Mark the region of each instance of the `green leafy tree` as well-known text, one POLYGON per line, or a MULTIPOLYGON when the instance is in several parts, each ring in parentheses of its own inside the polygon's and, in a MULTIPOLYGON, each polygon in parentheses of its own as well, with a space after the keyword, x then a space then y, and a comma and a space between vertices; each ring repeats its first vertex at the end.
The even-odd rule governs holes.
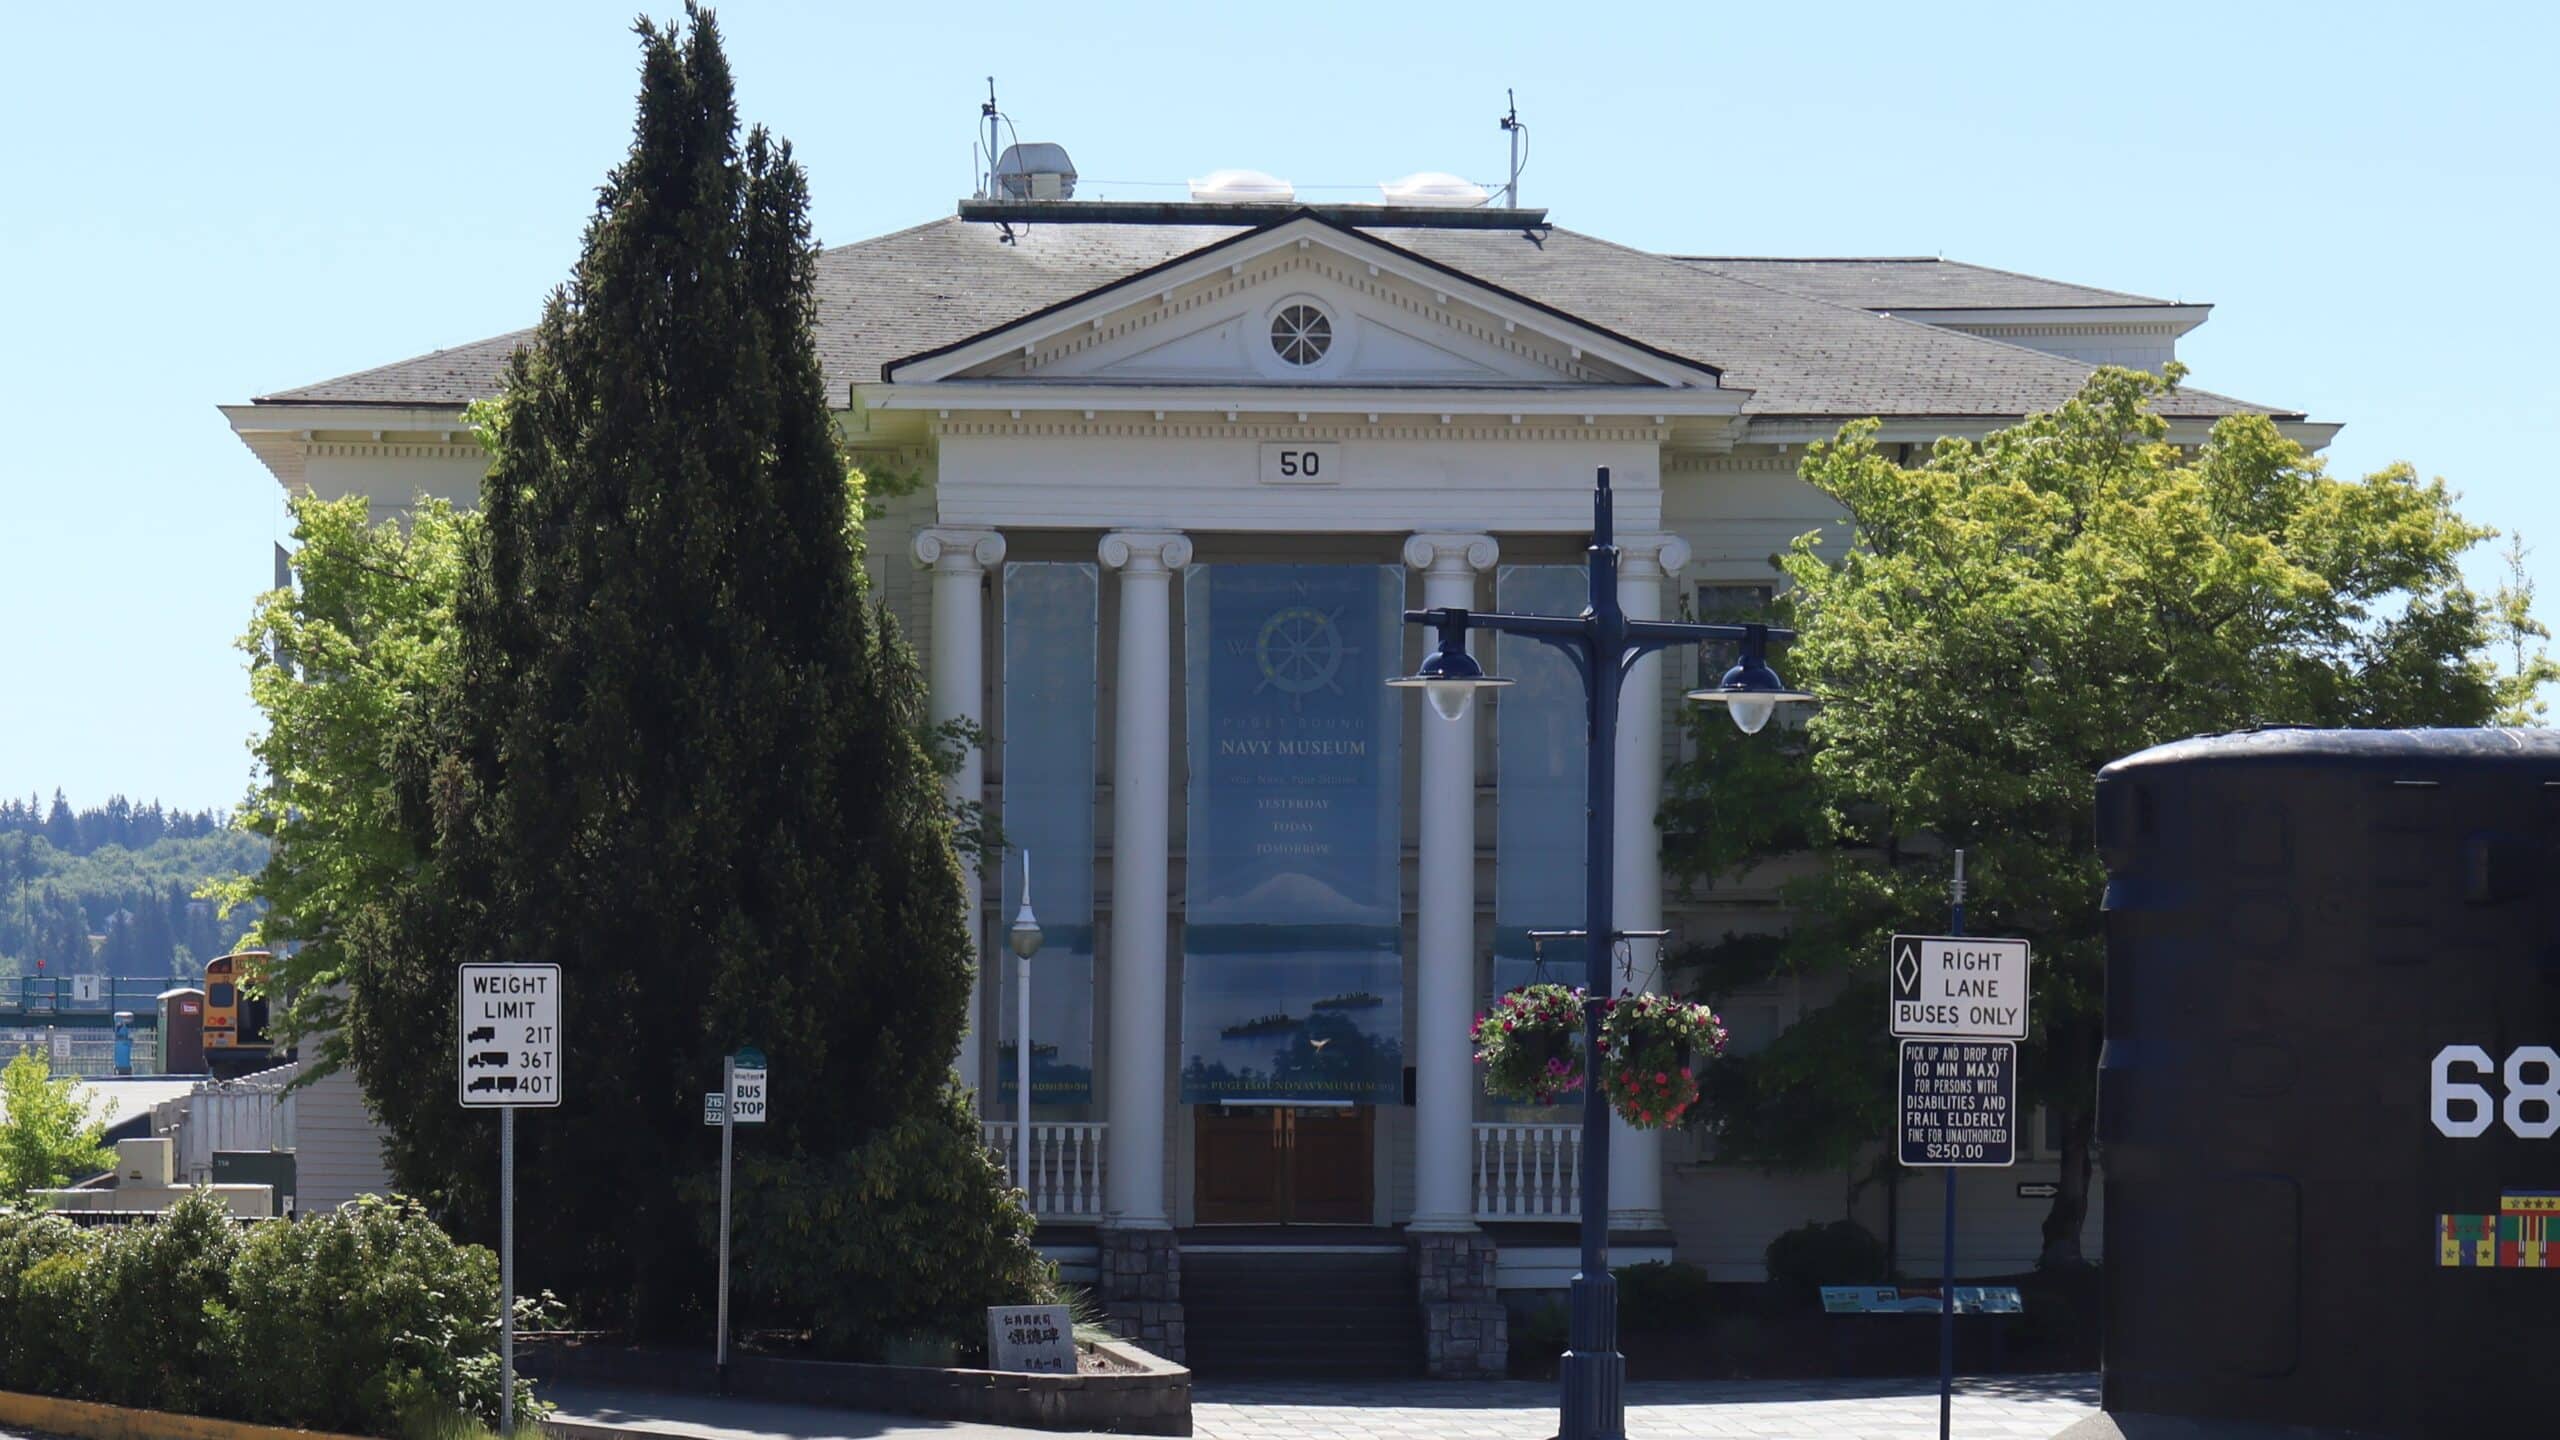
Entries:
POLYGON ((421 497, 404 519, 374 523, 365 496, 328 500, 303 495, 292 500, 297 585, 265 595, 238 647, 250 657, 250 688, 267 728, 251 745, 261 776, 234 823, 271 843, 260 868, 209 885, 204 892, 230 908, 260 902, 268 908, 246 939, 290 952, 261 984, 284 1002, 271 1021, 286 1042, 304 1041, 302 1084, 345 1063, 347 1007, 363 997, 347 984, 363 945, 384 943, 389 900, 415 878, 427 848, 399 789, 398 755, 418 740, 425 698, 453 672, 454 607, 460 591, 464 549, 479 520, 438 500, 421 497))
POLYGON ((114 1167, 115 1155, 101 1144, 104 1126, 96 1117, 94 1102, 74 1092, 72 1080, 53 1080, 47 1063, 29 1050, 23 1050, 0 1071, 0 1200, 18 1201, 35 1189, 55 1187, 114 1167))
POLYGON ((2532 612, 2536 589, 2525 564, 2530 552, 2520 535, 2509 535, 2509 543, 2502 555, 2506 576, 2490 598, 2493 630, 2508 651, 2509 667, 2501 678, 2500 703, 2496 721, 2499 725, 2540 727, 2547 720, 2548 706, 2541 693, 2546 684, 2560 680, 2560 663, 2549 655, 2550 629, 2532 612))
MULTIPOLYGON (((555 962, 564 970, 564 1103, 519 1130, 521 1250, 586 1312, 656 1335, 700 1329, 712 1294, 711 1224, 700 1183, 717 1162, 698 1113, 724 1052, 751 1041, 771 1058, 774 1118, 745 1141, 774 1205, 827 1195, 858 1172, 867 1202, 890 1210, 926 1194, 946 1213, 936 1241, 973 1258, 873 1250, 862 1267, 838 1268, 823 1234, 745 1277, 746 1292, 793 1310, 786 1271, 822 1264, 833 1286, 922 1295, 922 1313, 883 1304, 904 1325, 964 1333, 974 1308, 1044 1287, 1048 1278, 991 1166, 941 1163, 977 1151, 974 1116, 950 1075, 971 982, 959 870, 912 655, 865 591, 858 494, 827 409, 815 342, 814 261, 804 176, 786 146, 757 128, 740 146, 731 78, 710 16, 691 9, 686 27, 642 25, 642 82, 631 152, 602 189, 578 265, 508 369, 503 397, 476 414, 493 447, 480 532, 468 540, 448 677, 429 694, 423 740, 404 745, 398 788, 430 853, 415 882, 393 887, 381 934, 352 948, 348 1037, 404 1187, 474 1221, 491 1213, 493 1125, 452 1102, 453 965, 468 958, 555 962)), ((820 1343, 858 1348, 868 1337, 819 1317, 820 1343)))
POLYGON ((2170 739, 2261 724, 2471 726, 2518 714, 2549 670, 2531 654, 2503 674, 2490 656, 2534 632, 2529 594, 2488 606, 2462 584, 2458 560, 2493 532, 2463 520, 2448 488, 2398 465, 2358 481, 2338 480, 2261 416, 2225 418, 2195 450, 2173 446, 2149 402, 2176 379, 2108 368, 2063 407, 1977 441, 1943 440, 1917 465, 1899 464, 1862 421, 1806 455, 1803 478, 1843 506, 1855 535, 1828 552, 1809 534, 1780 559, 1799 636, 1786 659, 1790 678, 1814 683, 1827 702, 1789 742, 1754 753, 1708 723, 1694 726, 1698 757, 1675 772, 1664 817, 1673 863, 1702 886, 1774 856, 1815 848, 1822 863, 1784 888, 1796 924, 1785 936, 1730 936, 1681 957, 1711 996, 1789 973, 1832 983, 1837 999, 1813 1009, 1759 1054, 1722 1061, 1709 1072, 1707 1109, 1729 1156, 1781 1166, 1847 1165, 1889 1133, 1893 1068, 1883 1002, 1886 937, 1945 926, 1950 848, 1967 850, 1971 929, 2033 941, 2035 1039, 2021 1056, 2025 1103, 2053 1106, 2063 1134, 2061 1189, 2044 1226, 2044 1262, 2078 1261, 2091 1170, 2104 951, 2092 816, 2094 772, 2108 761, 2170 739))

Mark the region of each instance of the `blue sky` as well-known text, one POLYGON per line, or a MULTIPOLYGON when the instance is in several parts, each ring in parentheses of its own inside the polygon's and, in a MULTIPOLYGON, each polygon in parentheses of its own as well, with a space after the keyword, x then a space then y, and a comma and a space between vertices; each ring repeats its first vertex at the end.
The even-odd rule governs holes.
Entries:
MULTIPOLYGON (((1499 179, 1503 88, 1516 88, 1534 142, 1522 194, 1561 224, 1645 248, 1733 254, 1932 254, 2219 307, 2182 346, 2198 385, 2347 422, 2332 463, 2358 473, 2402 457, 2455 482, 2472 518, 2526 534, 2550 609, 2560 610, 2560 387, 2543 352, 2560 330, 2552 261, 2560 219, 2560 89, 2548 81, 2560 25, 2547 5, 2242 5, 2189 10, 2055 5, 795 5, 744 0, 720 8, 745 114, 793 140, 811 172, 820 237, 838 244, 943 215, 968 183, 971 128, 990 72, 1023 138, 1064 142, 1088 178, 1172 181, 1239 164, 1318 187, 1436 169, 1499 179)), ((628 142, 633 4, 41 6, 11 17, 12 68, 0 109, 0 371, 19 435, 0 457, 0 656, 0 794, 64 788, 82 805, 119 791, 193 807, 234 803, 248 784, 251 711, 233 639, 270 574, 279 492, 212 407, 524 325, 569 265, 597 183, 628 142)), ((1175 194, 1088 182, 1085 193, 1175 194)))

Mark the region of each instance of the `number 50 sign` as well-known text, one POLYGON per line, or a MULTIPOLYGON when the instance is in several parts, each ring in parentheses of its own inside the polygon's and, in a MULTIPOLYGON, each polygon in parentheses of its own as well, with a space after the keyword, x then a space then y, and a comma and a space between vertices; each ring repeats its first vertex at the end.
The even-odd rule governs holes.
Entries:
POLYGON ((2560 1132, 2560 1052, 2549 1046, 2529 1045, 2512 1050, 2501 1065, 2485 1048, 2472 1045, 2449 1045, 2434 1056, 2430 1087, 2431 1115, 2435 1128, 2446 1136, 2459 1139, 2477 1138, 2501 1121, 2515 1137, 2544 1140, 2560 1132), (2484 1082, 2495 1079, 2504 1095, 2494 1095, 2484 1082))

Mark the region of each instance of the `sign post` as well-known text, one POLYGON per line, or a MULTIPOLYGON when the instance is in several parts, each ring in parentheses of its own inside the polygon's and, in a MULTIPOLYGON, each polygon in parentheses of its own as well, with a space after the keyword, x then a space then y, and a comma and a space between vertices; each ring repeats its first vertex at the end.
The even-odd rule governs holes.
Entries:
POLYGON ((1897 1155, 1904 1166, 1943 1168, 1939 1435, 1946 1440, 1951 1431, 1955 1298, 1956 1169, 2014 1163, 2017 1041, 2028 1035, 2030 946, 2023 940, 1966 937, 1964 851, 1954 851, 1950 936, 1896 935, 1888 952, 1890 1030, 1901 1042, 1897 1155))
POLYGON ((514 1194, 515 1110, 523 1107, 556 1107, 560 1102, 560 973, 558 965, 467 964, 460 967, 457 1007, 457 1084, 460 1103, 467 1108, 497 1108, 500 1112, 501 1434, 512 1437, 515 1413, 514 1325, 514 1194))
POLYGON ((759 1124, 765 1121, 767 1101, 767 1073, 764 1055, 752 1046, 744 1046, 724 1060, 723 1088, 717 1097, 705 1095, 705 1121, 719 1124, 722 1138, 720 1174, 718 1284, 716 1311, 715 1368, 720 1393, 728 1392, 728 1320, 730 1288, 732 1173, 735 1127, 740 1124, 759 1124), (716 1121, 712 1110, 715 1098, 719 1101, 716 1121))

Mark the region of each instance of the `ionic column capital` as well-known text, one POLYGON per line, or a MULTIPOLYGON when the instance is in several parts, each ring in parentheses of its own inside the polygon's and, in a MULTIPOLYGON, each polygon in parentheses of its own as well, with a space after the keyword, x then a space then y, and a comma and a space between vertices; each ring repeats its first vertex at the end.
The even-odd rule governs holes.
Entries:
POLYGON ((1103 536, 1099 545, 1099 559, 1104 566, 1131 575, 1167 574, 1181 570, 1191 562, 1193 546, 1189 537, 1179 532, 1159 531, 1114 531, 1103 536))
POLYGON ((1654 532, 1624 535, 1617 538, 1621 579, 1657 580, 1676 575, 1689 563, 1692 553, 1690 545, 1677 535, 1654 532))
POLYGON ((1001 563, 1006 555, 1006 542, 1001 534, 989 530, 933 527, 916 532, 911 543, 915 564, 949 574, 979 574, 1001 563))
POLYGON ((1491 536, 1480 534, 1424 532, 1411 535, 1403 546, 1403 558, 1409 567, 1431 574, 1468 578, 1495 565, 1499 555, 1498 543, 1491 536))

